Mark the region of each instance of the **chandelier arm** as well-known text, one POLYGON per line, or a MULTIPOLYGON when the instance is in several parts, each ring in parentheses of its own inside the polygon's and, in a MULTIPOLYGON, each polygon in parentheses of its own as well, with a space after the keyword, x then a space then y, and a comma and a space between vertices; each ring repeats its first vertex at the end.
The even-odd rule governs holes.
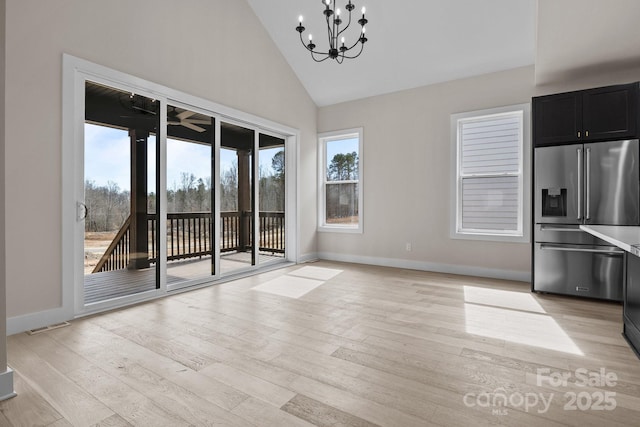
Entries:
MULTIPOLYGON (((356 42, 355 42, 350 46, 347 49, 347 51, 349 51, 354 48, 359 44, 363 45, 360 38, 358 38, 356 42)), ((362 37, 362 34, 361 35, 362 37)))
POLYGON ((300 40, 302 44, 306 49, 307 47, 303 39, 302 34, 303 33, 299 33, 300 37, 300 40))
POLYGON ((344 55, 343 54, 344 58, 351 59, 358 58, 356 57, 360 56, 363 51, 364 44, 361 44, 361 46, 360 51, 354 56, 350 56, 344 55))
POLYGON ((345 31, 348 29, 351 23, 352 13, 353 12, 349 11, 349 18, 348 22, 345 27, 341 30, 339 31, 338 36, 338 37, 345 31))
POLYGON ((331 48, 333 36, 332 26, 330 22, 330 16, 326 16, 326 20, 328 33, 328 39, 329 45, 331 48))
POLYGON ((330 58, 330 55, 329 57, 327 52, 327 54, 310 51, 312 59, 316 62, 323 62, 328 59, 330 58), (317 58, 313 55, 315 54, 324 55, 324 58, 320 59, 315 59, 317 58))

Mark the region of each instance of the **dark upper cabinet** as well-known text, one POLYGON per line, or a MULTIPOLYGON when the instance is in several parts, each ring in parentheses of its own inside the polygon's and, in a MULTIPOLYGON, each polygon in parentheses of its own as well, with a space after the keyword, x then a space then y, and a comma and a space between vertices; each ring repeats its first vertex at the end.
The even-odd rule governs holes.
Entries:
POLYGON ((638 105, 639 99, 638 83, 631 84, 619 85, 538 97, 533 98, 533 138, 535 146, 550 145, 588 141, 598 141, 620 139, 638 136, 638 105))
POLYGON ((534 126, 533 135, 535 145, 549 145, 562 143, 576 140, 577 136, 581 129, 582 121, 581 108, 582 110, 582 97, 574 92, 533 98, 533 122, 534 126))

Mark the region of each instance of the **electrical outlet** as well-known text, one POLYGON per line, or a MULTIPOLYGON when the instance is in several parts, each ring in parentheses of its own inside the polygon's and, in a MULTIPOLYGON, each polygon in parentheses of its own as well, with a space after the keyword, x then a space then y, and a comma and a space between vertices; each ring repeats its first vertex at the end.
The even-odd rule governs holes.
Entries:
POLYGON ((411 251, 412 249, 412 244, 409 242, 407 242, 405 247, 406 251, 411 251))

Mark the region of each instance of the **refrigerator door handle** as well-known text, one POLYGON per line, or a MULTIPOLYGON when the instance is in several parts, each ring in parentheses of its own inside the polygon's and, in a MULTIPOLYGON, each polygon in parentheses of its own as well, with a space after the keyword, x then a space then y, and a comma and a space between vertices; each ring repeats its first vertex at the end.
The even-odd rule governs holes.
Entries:
POLYGON ((562 232, 572 232, 585 233, 580 229, 578 228, 560 227, 552 225, 547 225, 543 224, 539 226, 541 231, 562 232))
POLYGON ((585 162, 585 174, 586 186, 585 184, 586 190, 586 197, 585 208, 586 212, 585 219, 590 220, 590 181, 590 160, 591 148, 585 148, 585 153, 586 157, 585 162))
POLYGON ((577 148, 577 165, 578 177, 577 181, 578 185, 577 192, 577 220, 581 220, 582 218, 582 178, 582 148, 577 148))
POLYGON ((545 244, 541 244, 540 248, 544 250, 548 250, 568 252, 583 252, 603 254, 616 255, 620 255, 624 254, 624 250, 612 249, 606 249, 586 248, 582 248, 570 247, 555 245, 545 244))

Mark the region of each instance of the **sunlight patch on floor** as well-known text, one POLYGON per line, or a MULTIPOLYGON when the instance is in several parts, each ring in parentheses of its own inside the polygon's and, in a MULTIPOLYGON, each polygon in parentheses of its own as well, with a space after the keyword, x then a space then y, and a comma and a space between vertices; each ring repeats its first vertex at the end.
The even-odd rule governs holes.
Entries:
POLYGON ((486 305, 540 313, 546 313, 540 304, 528 293, 517 292, 495 289, 491 289, 476 287, 464 286, 465 302, 469 303, 486 305))
POLYGON ((307 266, 271 280, 252 288, 254 290, 297 299, 320 286, 330 279, 341 273, 341 270, 307 266))
POLYGON ((532 295, 526 293, 487 289, 464 286, 465 298, 465 325, 467 333, 542 348, 578 355, 584 355, 580 349, 554 319, 545 312, 532 295))
POLYGON ((343 270, 311 266, 306 266, 289 273, 289 275, 294 276, 303 277, 311 279, 324 280, 329 280, 334 277, 343 272, 343 270))

